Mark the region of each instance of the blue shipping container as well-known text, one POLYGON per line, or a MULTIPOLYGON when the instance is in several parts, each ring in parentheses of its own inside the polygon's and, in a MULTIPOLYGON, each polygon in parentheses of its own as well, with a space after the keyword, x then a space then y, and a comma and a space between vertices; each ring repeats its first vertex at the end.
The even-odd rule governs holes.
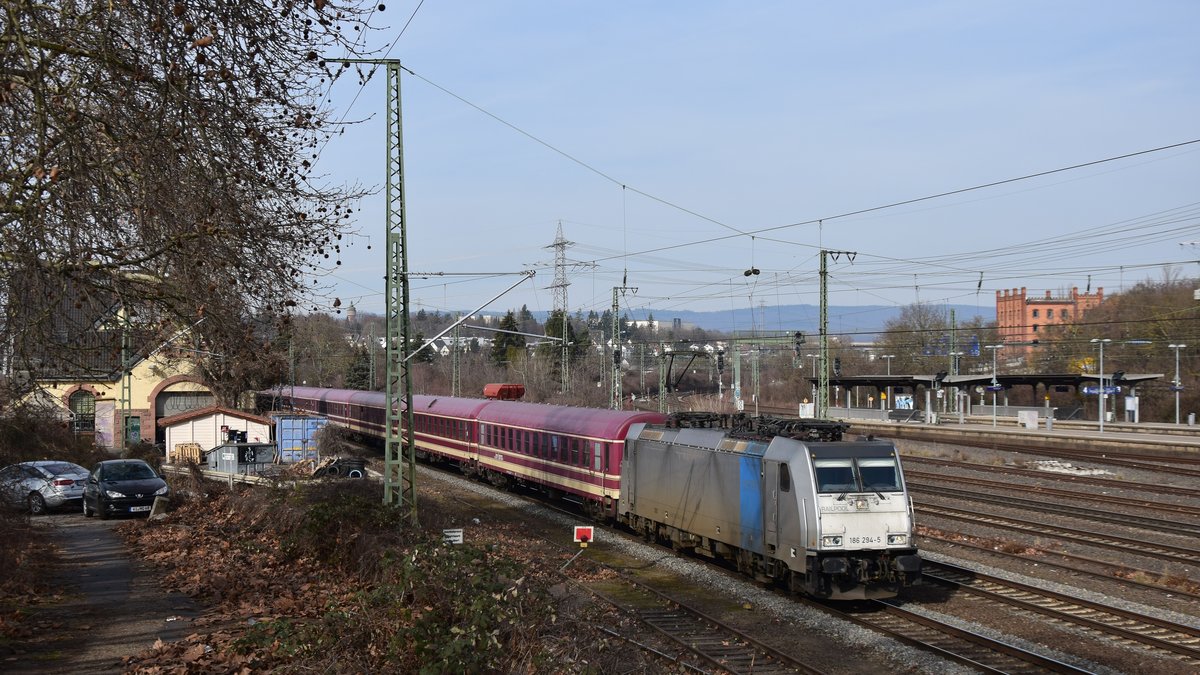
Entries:
POLYGON ((280 459, 284 463, 292 463, 310 459, 315 461, 319 460, 316 438, 317 433, 328 424, 328 418, 308 415, 282 415, 273 415, 276 420, 276 436, 280 459))

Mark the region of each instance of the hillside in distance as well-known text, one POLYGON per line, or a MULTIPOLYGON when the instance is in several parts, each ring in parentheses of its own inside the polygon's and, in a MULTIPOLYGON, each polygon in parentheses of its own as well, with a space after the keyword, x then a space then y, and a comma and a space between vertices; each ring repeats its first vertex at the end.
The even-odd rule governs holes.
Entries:
MULTIPOLYGON (((816 305, 800 304, 712 311, 661 310, 657 311, 633 308, 621 312, 631 320, 646 320, 652 316, 664 330, 668 330, 676 318, 686 327, 690 326, 728 334, 754 330, 769 331, 803 331, 809 334, 818 334, 820 308, 816 305)), ((901 315, 902 307, 882 305, 830 306, 828 310, 829 335, 844 336, 854 342, 871 342, 887 322, 901 315)), ((947 317, 952 309, 955 313, 955 319, 961 325, 980 315, 985 323, 995 321, 995 304, 982 305, 941 305, 947 317)), ((535 318, 544 322, 549 312, 533 312, 535 318)))
MULTIPOLYGON (((683 324, 725 333, 755 331, 802 331, 812 334, 818 333, 820 310, 818 305, 801 304, 756 308, 743 308, 709 312, 673 311, 647 312, 643 310, 629 310, 629 319, 646 320, 649 314, 664 328, 668 328, 676 318, 683 324)), ((867 306, 828 306, 828 334, 845 336, 852 341, 872 341, 888 321, 899 317, 903 308, 895 306, 871 305, 867 306)), ((950 305, 944 307, 947 317, 952 309, 957 322, 962 324, 980 315, 986 323, 995 320, 994 304, 984 307, 972 305, 950 305)))

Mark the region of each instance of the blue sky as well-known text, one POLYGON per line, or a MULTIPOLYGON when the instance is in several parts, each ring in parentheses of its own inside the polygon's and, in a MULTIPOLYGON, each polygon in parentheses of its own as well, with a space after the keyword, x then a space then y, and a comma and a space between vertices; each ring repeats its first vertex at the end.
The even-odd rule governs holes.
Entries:
MULTIPOLYGON (((818 302, 818 250, 856 251, 854 261, 829 259, 831 305, 966 304, 991 314, 996 290, 1025 286, 1034 294, 1103 286, 1107 294, 1165 273, 1196 277, 1200 250, 1200 143, 846 218, 842 214, 1200 139, 1200 3, 1192 2, 604 2, 453 2, 426 0, 390 54, 418 75, 402 77, 409 267, 420 272, 511 273, 534 268, 538 273, 487 309, 553 309, 553 239, 561 222, 572 262, 568 293, 569 309, 600 312, 611 305, 613 286, 629 285, 621 304, 667 318, 674 312, 818 302)), ((329 99, 335 118, 362 120, 323 148, 317 168, 329 182, 381 186, 384 180, 383 72, 361 88, 353 75, 338 80, 329 99)), ((364 201, 341 266, 320 280, 327 296, 376 314, 384 309, 384 200, 381 193, 364 201)), ((472 310, 516 282, 517 276, 483 276, 412 280, 412 309, 472 310)), ((377 43, 390 45, 418 3, 389 2, 377 43)))

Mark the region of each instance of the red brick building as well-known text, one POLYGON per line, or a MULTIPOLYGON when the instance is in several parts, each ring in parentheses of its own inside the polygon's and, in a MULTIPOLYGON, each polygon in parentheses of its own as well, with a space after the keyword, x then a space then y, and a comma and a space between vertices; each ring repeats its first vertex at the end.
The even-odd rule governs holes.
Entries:
POLYGON ((1030 342, 1039 339, 1046 326, 1069 323, 1077 319, 1087 310, 1099 305, 1103 299, 1103 288, 1098 288, 1095 294, 1080 294, 1077 287, 1073 287, 1068 297, 1055 297, 1047 290, 1044 297, 1028 297, 1025 287, 1018 290, 996 291, 996 311, 998 331, 1001 342, 1006 343, 1030 342))

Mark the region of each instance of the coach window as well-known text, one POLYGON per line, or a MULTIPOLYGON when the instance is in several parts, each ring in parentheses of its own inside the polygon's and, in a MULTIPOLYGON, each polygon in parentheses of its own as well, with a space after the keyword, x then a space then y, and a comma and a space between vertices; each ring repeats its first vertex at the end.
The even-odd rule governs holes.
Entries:
POLYGON ((594 471, 601 471, 602 467, 603 443, 598 442, 594 442, 593 447, 594 471))
POLYGON ((574 465, 579 465, 578 439, 572 438, 568 438, 569 456, 569 464, 574 465))
POLYGON ((781 464, 779 468, 779 492, 784 493, 790 492, 790 474, 788 464, 781 464))

